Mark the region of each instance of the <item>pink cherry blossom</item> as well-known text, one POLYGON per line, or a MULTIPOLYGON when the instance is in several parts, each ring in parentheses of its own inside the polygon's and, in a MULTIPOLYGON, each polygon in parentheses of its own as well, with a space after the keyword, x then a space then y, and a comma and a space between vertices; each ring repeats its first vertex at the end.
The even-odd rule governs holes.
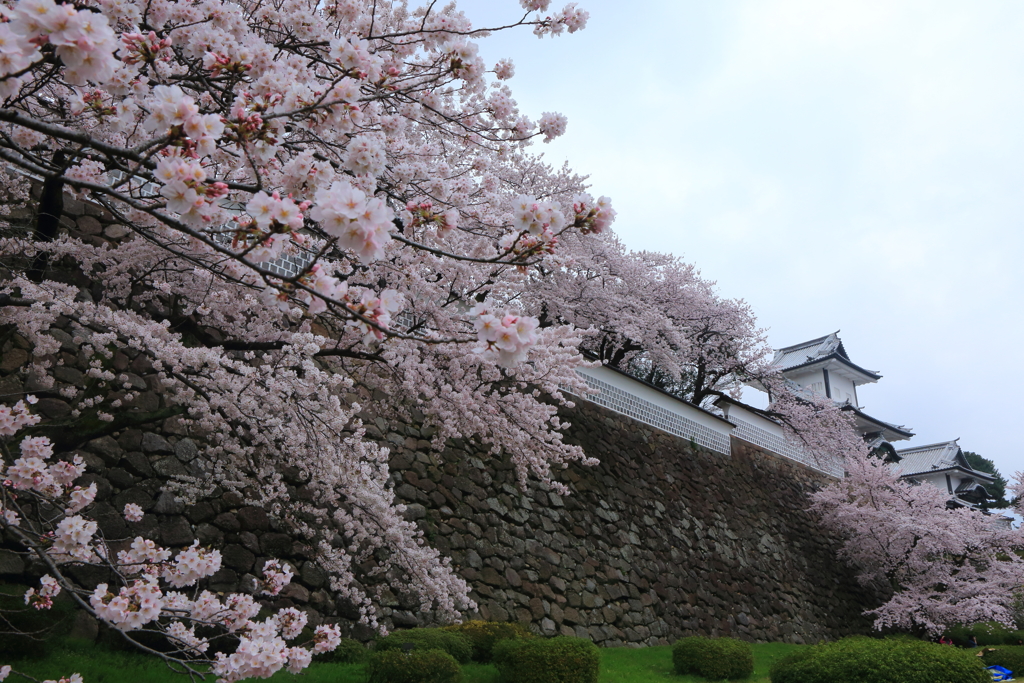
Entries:
POLYGON ((25 401, 18 401, 14 406, 0 405, 0 436, 11 436, 21 429, 22 427, 37 424, 41 419, 38 415, 34 415, 30 413, 25 401))
POLYGON ((1014 593, 1024 579, 1024 560, 1018 554, 1020 532, 994 524, 989 516, 968 508, 948 509, 948 493, 934 486, 913 484, 899 478, 895 470, 879 458, 864 454, 846 459, 847 477, 813 495, 814 508, 820 515, 826 528, 842 540, 841 555, 857 569, 859 581, 893 597, 867 614, 874 616, 876 628, 922 629, 937 635, 954 624, 994 620, 1013 626, 1014 593))
POLYGON ((61 587, 57 580, 48 575, 44 575, 40 580, 40 588, 37 592, 34 588, 29 588, 24 597, 24 602, 38 610, 43 609, 50 609, 52 606, 52 598, 61 592, 61 587))
POLYGON ((279 594, 281 590, 290 583, 291 579, 294 575, 290 567, 275 559, 271 559, 264 564, 263 571, 264 579, 262 592, 271 596, 279 594))
POLYGON ((133 503, 129 503, 125 505, 123 513, 125 520, 131 522, 138 522, 142 520, 144 515, 144 510, 138 505, 133 503))
MULTIPOLYGON (((290 4, 103 0, 88 7, 49 0, 13 0, 0 27, 0 92, 10 113, 0 145, 13 173, 1 170, 10 199, 32 217, 52 214, 31 192, 30 178, 39 178, 117 216, 126 236, 65 234, 45 242, 24 229, 6 231, 0 251, 13 264, 35 254, 54 266, 41 279, 18 267, 0 276, 0 289, 20 302, 3 308, 4 321, 28 342, 32 380, 74 402, 77 417, 113 424, 140 391, 111 362, 124 354, 151 365, 163 399, 199 434, 206 476, 166 482, 169 492, 196 501, 213 485, 251 498, 307 547, 370 626, 377 626, 378 600, 361 579, 365 558, 381 558, 377 571, 402 578, 427 610, 452 618, 473 607, 466 583, 403 515, 389 478, 386 449, 366 436, 364 389, 394 398, 372 408, 382 420, 409 420, 411 405, 438 452, 449 439, 474 437, 495 453, 508 454, 522 483, 533 477, 561 491, 556 473, 573 462, 591 463, 581 449, 565 442, 557 410, 571 403, 562 389, 585 390, 577 373, 586 329, 603 329, 602 300, 572 319, 572 294, 590 276, 623 297, 613 307, 643 319, 622 333, 655 342, 648 357, 661 361, 685 346, 684 322, 636 333, 636 325, 679 318, 665 287, 657 304, 648 305, 647 264, 602 257, 614 213, 606 200, 583 199, 584 178, 546 165, 530 146, 564 132, 562 116, 521 111, 507 82, 515 70, 507 59, 488 73, 476 42, 487 31, 453 6, 430 5, 416 11, 391 3, 290 4), (56 383, 62 346, 50 331, 71 329, 97 394, 56 383), (281 481, 284 468, 297 467, 310 478, 301 500, 281 481), (63 268, 96 277, 87 284, 54 274, 63 268), (466 314, 482 301, 488 310, 466 314)), ((288 642, 295 620, 253 622, 260 606, 251 595, 213 595, 200 584, 221 564, 215 551, 197 547, 168 549, 142 537, 109 546, 92 517, 93 487, 73 488, 85 462, 43 441, 15 442, 17 431, 38 421, 26 403, 0 407, 0 437, 5 439, 2 525, 25 525, 24 506, 45 503, 55 516, 32 543, 59 568, 75 560, 107 565, 113 578, 89 600, 94 613, 128 634, 140 627, 164 630, 182 649, 180 662, 205 651, 201 628, 239 633, 240 647, 216 661, 224 680, 306 666, 306 645, 288 642)), ((585 12, 527 0, 528 16, 510 21, 547 36, 581 29, 585 12)), ((279 594, 294 570, 271 561, 256 589, 279 594)), ((320 653, 337 645, 338 631, 321 626, 312 647, 320 653)), ((75 588, 73 574, 52 574, 65 591, 75 588)), ((143 510, 126 505, 125 519, 139 520, 143 510)))
POLYGON ((543 113, 538 124, 540 132, 544 134, 544 142, 549 142, 553 139, 562 135, 566 132, 567 118, 563 115, 555 113, 543 113))

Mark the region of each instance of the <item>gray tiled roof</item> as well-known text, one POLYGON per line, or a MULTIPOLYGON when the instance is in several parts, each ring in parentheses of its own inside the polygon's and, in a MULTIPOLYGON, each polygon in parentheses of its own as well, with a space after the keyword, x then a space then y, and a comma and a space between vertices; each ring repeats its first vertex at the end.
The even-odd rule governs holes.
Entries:
POLYGON ((775 350, 775 356, 772 362, 772 366, 782 370, 801 365, 818 358, 824 358, 836 352, 846 358, 846 354, 837 332, 829 335, 795 345, 775 350))
POLYGON ((776 350, 771 366, 784 372, 818 362, 827 362, 834 360, 851 369, 868 377, 870 381, 876 381, 882 377, 879 373, 858 366, 851 361, 837 332, 829 335, 795 345, 776 350))
POLYGON ((962 453, 957 440, 904 449, 897 450, 897 454, 903 459, 895 466, 901 476, 908 476, 953 468, 957 468, 969 472, 984 484, 995 480, 992 476, 986 473, 977 471, 970 467, 962 453))
POLYGON ((972 478, 965 478, 953 493, 958 496, 970 493, 980 489, 986 498, 989 492, 978 482, 972 478))

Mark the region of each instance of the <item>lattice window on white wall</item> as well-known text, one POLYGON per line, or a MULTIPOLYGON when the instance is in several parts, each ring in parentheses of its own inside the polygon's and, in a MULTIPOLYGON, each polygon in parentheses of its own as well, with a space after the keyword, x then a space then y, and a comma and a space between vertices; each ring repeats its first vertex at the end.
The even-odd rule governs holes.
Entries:
POLYGON ((820 460, 814 457, 798 445, 780 436, 769 432, 741 419, 731 413, 729 419, 736 427, 733 433, 736 437, 786 458, 793 460, 818 471, 840 478, 844 476, 844 470, 841 465, 833 461, 820 460))
MULTIPOLYGON (((631 393, 583 373, 579 373, 591 388, 598 390, 597 394, 589 394, 581 398, 637 420, 671 434, 692 440, 697 444, 710 450, 727 455, 731 454, 729 431, 718 431, 688 418, 678 412, 672 411, 648 401, 631 393)), ((686 404, 680 403, 681 410, 689 408, 686 404)))

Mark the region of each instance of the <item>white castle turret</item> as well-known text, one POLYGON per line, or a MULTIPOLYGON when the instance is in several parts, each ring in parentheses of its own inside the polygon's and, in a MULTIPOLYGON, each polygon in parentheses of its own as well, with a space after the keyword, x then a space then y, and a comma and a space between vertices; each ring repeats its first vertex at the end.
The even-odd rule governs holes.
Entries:
POLYGON ((880 420, 865 413, 861 408, 857 393, 857 386, 877 382, 882 376, 877 372, 866 369, 852 362, 837 332, 825 336, 776 350, 772 366, 780 370, 784 377, 811 392, 831 399, 855 416, 856 428, 873 449, 880 449, 895 457, 895 450, 888 442, 910 439, 914 434, 908 428, 880 420))

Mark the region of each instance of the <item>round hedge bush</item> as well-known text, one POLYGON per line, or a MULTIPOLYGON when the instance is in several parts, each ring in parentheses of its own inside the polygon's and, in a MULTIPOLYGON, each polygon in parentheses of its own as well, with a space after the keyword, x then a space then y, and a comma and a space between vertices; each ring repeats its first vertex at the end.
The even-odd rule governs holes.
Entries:
POLYGON ((369 651, 363 643, 349 638, 343 638, 335 650, 317 655, 315 655, 315 659, 322 662, 345 663, 359 663, 364 661, 369 653, 369 651))
POLYGON ((882 640, 863 637, 856 637, 806 648, 776 662, 770 669, 770 683, 989 683, 991 679, 980 658, 970 651, 926 642, 902 639, 882 640))
POLYGON ((672 649, 675 672, 681 675, 694 674, 710 680, 737 679, 749 678, 753 671, 753 651, 748 643, 730 638, 687 637, 676 642, 672 649))
POLYGON ((1024 678, 1024 647, 1020 646, 1004 646, 990 649, 986 648, 982 657, 986 666, 998 665, 1011 670, 1016 678, 1024 678))
POLYGON ((460 663, 466 663, 471 660, 472 652, 472 647, 468 638, 463 634, 444 630, 437 628, 416 628, 393 632, 388 635, 377 639, 375 643, 375 651, 381 651, 392 650, 405 652, 405 644, 409 643, 413 645, 412 650, 441 650, 449 654, 460 663))
POLYGON ((958 625, 949 629, 944 635, 952 640, 958 647, 973 647, 974 643, 970 639, 972 635, 976 638, 978 646, 987 647, 1005 645, 1024 645, 1024 631, 1012 630, 997 622, 982 622, 977 624, 967 625, 958 625))
POLYGON ((598 683, 600 656, 598 648, 588 639, 559 636, 552 638, 507 639, 498 641, 492 651, 493 661, 499 673, 499 683, 598 683))
POLYGON ((368 656, 366 670, 368 683, 461 683, 461 669, 459 664, 449 653, 436 649, 412 650, 409 654, 396 650, 388 650, 373 652, 368 656))
POLYGON ((493 646, 501 640, 512 639, 533 638, 534 636, 526 627, 518 623, 506 622, 468 621, 459 624, 443 627, 441 630, 463 634, 470 642, 472 647, 472 660, 479 662, 491 662, 493 646))

